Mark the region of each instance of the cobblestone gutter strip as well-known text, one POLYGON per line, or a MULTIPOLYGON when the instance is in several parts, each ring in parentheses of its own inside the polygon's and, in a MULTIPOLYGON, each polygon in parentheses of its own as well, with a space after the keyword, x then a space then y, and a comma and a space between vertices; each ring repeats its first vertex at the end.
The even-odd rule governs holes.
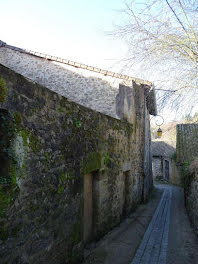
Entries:
POLYGON ((167 251, 168 245, 168 236, 170 220, 170 215, 171 201, 172 193, 171 189, 165 189, 159 204, 143 238, 143 239, 137 251, 135 256, 130 264, 166 264, 167 251))

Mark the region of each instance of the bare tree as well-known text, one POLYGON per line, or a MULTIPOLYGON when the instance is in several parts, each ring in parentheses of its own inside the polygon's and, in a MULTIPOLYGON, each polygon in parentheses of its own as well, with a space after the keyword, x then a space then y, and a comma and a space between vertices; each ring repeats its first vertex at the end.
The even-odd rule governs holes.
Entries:
POLYGON ((142 62, 143 77, 155 82, 155 85, 158 90, 157 96, 159 105, 162 107, 168 104, 172 108, 182 110, 179 112, 190 112, 198 103, 198 81, 197 77, 198 69, 198 1, 196 0, 135 0, 125 4, 124 15, 124 23, 118 27, 114 34, 125 39, 127 42, 129 49, 125 63, 133 67, 133 63, 142 62))

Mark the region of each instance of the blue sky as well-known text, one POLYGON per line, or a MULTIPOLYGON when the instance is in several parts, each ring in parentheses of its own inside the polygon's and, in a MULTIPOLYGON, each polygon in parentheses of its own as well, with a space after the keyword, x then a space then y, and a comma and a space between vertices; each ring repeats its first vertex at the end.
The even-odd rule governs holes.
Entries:
MULTIPOLYGON (((119 11, 125 8, 124 0, 0 0, 1 16, 0 39, 11 45, 44 53, 57 56, 101 68, 118 72, 124 72, 132 76, 147 79, 152 82, 154 80, 154 76, 150 74, 148 78, 144 76, 149 74, 141 69, 141 65, 135 64, 133 68, 123 67, 124 63, 120 63, 121 59, 126 58, 127 51, 127 47, 124 41, 116 39, 106 33, 115 29, 114 24, 120 25, 126 17, 119 11)), ((141 0, 141 3, 147 0, 141 0)))
POLYGON ((113 25, 121 23, 121 13, 117 10, 121 10, 124 6, 124 0, 39 0, 0 0, 1 11, 1 26, 3 20, 3 25, 0 29, 0 39, 11 45, 33 50, 62 57, 99 67, 110 69, 119 60, 125 55, 127 49, 125 44, 121 40, 117 40, 107 34, 107 32, 113 29, 113 25))

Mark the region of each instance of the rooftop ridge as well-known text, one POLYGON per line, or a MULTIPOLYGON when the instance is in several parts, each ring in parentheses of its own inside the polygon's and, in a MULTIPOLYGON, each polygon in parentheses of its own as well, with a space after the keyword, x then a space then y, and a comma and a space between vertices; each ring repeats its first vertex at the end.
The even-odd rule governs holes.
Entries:
POLYGON ((130 76, 113 72, 84 64, 76 62, 58 57, 45 54, 38 52, 30 51, 32 50, 23 49, 13 46, 9 45, 6 43, 0 40, 0 47, 4 47, 24 53, 38 57, 43 58, 48 60, 53 61, 75 67, 75 68, 79 68, 94 72, 102 74, 105 76, 109 76, 112 77, 129 81, 135 81, 136 83, 152 86, 152 83, 146 80, 144 80, 130 76))

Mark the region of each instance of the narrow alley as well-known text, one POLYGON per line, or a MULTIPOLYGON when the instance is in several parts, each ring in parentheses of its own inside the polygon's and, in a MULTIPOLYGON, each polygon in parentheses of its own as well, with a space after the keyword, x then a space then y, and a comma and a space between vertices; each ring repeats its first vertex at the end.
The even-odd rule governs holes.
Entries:
POLYGON ((194 233, 190 223, 184 206, 183 189, 175 186, 161 184, 157 184, 151 199, 146 205, 142 205, 117 227, 110 232, 96 244, 91 244, 85 251, 85 255, 86 259, 84 264, 96 263, 97 264, 149 264, 198 264, 198 239, 194 233))

